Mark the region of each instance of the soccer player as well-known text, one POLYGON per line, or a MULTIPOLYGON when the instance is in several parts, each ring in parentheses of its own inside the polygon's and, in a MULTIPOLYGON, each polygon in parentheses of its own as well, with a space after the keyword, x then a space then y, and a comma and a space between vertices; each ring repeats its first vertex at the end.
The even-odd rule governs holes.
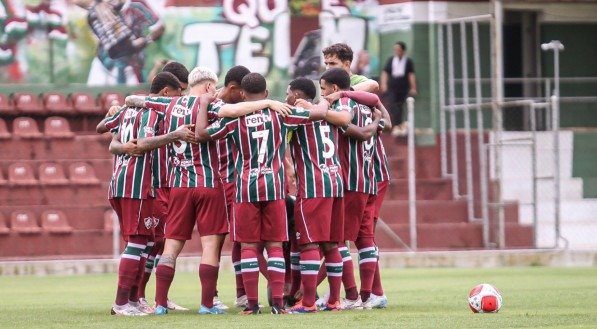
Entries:
MULTIPOLYGON (((343 108, 336 112, 328 111, 325 120, 313 121, 298 127, 294 132, 290 143, 297 180, 297 197, 294 213, 295 230, 300 250, 300 270, 303 287, 303 296, 302 301, 289 309, 289 313, 312 313, 318 311, 315 304, 316 296, 317 276, 320 265, 320 246, 324 254, 330 288, 330 298, 324 310, 340 310, 339 298, 342 274, 342 260, 339 253, 337 243, 343 240, 344 205, 342 197, 343 187, 340 164, 336 150, 339 133, 338 126, 348 126, 353 116, 347 109, 343 108)), ((300 78, 292 81, 287 88, 287 102, 309 109, 316 94, 316 87, 310 79, 300 78)), ((296 282, 293 288, 297 288, 296 282)), ((293 296, 295 291, 290 292, 293 296)))
POLYGON ((351 70, 351 65, 353 58, 353 51, 347 44, 341 43, 336 43, 322 50, 324 57, 324 62, 327 71, 332 68, 343 68, 350 76, 350 85, 353 90, 358 90, 372 92, 376 92, 379 90, 379 86, 378 82, 361 75, 353 74, 351 70))
MULTIPOLYGON (((259 314, 258 295, 259 269, 257 259, 257 247, 261 242, 265 242, 268 255, 268 281, 272 291, 273 306, 271 310, 272 314, 282 314, 286 312, 283 306, 283 291, 285 271, 285 262, 282 249, 282 242, 288 240, 284 194, 284 178, 283 159, 286 146, 287 132, 301 124, 324 118, 327 111, 327 102, 323 101, 321 105, 310 110, 292 108, 289 116, 283 116, 267 108, 261 108, 248 115, 244 115, 237 118, 224 118, 208 127, 206 108, 201 107, 196 128, 196 135, 200 142, 228 137, 232 139, 239 152, 235 162, 237 174, 236 185, 236 202, 234 206, 232 233, 233 239, 241 243, 241 270, 249 306, 240 314, 259 314)), ((241 86, 244 99, 248 101, 264 100, 268 95, 265 78, 258 73, 250 73, 242 79, 241 86)), ((218 116, 228 116, 223 108, 219 111, 218 116)), ((242 103, 238 103, 242 107, 249 107, 242 103)))
MULTIPOLYGON (((202 253, 199 275, 202 288, 199 314, 223 314, 223 310, 213 305, 219 269, 220 251, 223 239, 228 230, 224 190, 220 179, 217 143, 212 142, 198 143, 177 142, 168 144, 168 152, 172 161, 169 180, 170 192, 168 206, 169 215, 165 234, 166 240, 163 253, 156 270, 156 303, 155 314, 162 315, 167 313, 167 294, 174 277, 176 260, 186 241, 191 239, 193 228, 196 224, 201 237, 202 253)), ((127 104, 140 102, 149 107, 165 112, 165 131, 175 131, 182 125, 195 123, 201 95, 214 92, 218 79, 213 71, 204 67, 195 67, 189 75, 190 95, 171 99, 127 97, 127 104)), ((212 118, 218 117, 212 114, 212 118)))
MULTIPOLYGON (((374 235, 372 210, 377 192, 377 185, 374 178, 373 163, 376 139, 374 137, 380 124, 381 116, 380 110, 373 111, 367 106, 359 104, 348 98, 343 98, 332 104, 332 108, 348 108, 354 114, 351 123, 345 130, 343 135, 339 138, 338 149, 344 183, 345 220, 344 229, 344 239, 354 242, 359 251, 359 266, 361 281, 361 296, 357 293, 351 258, 347 248, 343 247, 340 250, 343 260, 343 282, 346 294, 346 298, 342 304, 342 309, 363 309, 362 297, 369 298, 377 260, 373 239, 374 235)), ((350 88, 350 76, 344 69, 334 68, 324 72, 320 80, 321 93, 324 97, 332 93, 350 88)))
MULTIPOLYGON (((153 197, 151 169, 151 154, 142 152, 137 156, 132 156, 126 153, 115 156, 114 172, 110 184, 109 195, 110 203, 118 216, 123 239, 128 243, 120 259, 116 299, 111 311, 113 315, 146 315, 139 310, 137 291, 133 288, 139 281, 142 274, 144 265, 142 255, 150 238, 153 234, 154 224, 152 213, 152 205, 153 197)), ((131 140, 141 138, 154 136, 159 120, 158 113, 147 108, 127 107, 116 115, 106 122, 106 126, 114 135, 114 139, 118 140, 125 145, 131 140)), ((150 94, 166 96, 180 93, 180 85, 176 77, 169 73, 161 73, 154 80, 151 86, 150 94)), ((172 141, 185 138, 190 130, 181 129, 162 138, 167 141, 172 141)))

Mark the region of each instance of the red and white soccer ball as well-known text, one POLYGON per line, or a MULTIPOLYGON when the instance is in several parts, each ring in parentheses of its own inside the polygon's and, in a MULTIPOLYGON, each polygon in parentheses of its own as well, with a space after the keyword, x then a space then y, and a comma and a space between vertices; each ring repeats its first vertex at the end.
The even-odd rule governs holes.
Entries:
POLYGON ((471 310, 475 313, 494 313, 498 312, 502 305, 502 297, 500 292, 497 288, 490 284, 484 283, 476 286, 470 291, 468 300, 471 310))

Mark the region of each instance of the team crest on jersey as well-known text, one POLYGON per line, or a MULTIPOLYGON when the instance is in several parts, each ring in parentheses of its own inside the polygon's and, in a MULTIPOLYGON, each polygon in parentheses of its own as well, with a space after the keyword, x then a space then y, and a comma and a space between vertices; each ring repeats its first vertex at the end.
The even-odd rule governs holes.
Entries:
POLYGON ((154 221, 152 217, 148 217, 144 219, 144 224, 147 229, 150 229, 153 225, 154 221))
POLYGON ((152 127, 147 126, 143 128, 145 135, 145 136, 149 137, 153 136, 155 132, 153 128, 154 127, 152 127))
POLYGON ((181 118, 186 117, 186 116, 191 114, 192 113, 192 109, 190 109, 184 106, 179 105, 175 105, 172 110, 171 113, 173 116, 181 118))
POLYGON ((129 107, 126 111, 124 117, 124 119, 129 119, 135 116, 136 116, 139 111, 137 108, 135 108, 129 107))
POLYGON ((360 104, 359 105, 360 111, 364 114, 366 115, 371 114, 371 110, 368 106, 360 104))
POLYGON ((270 115, 260 114, 255 114, 247 116, 245 118, 246 125, 249 127, 256 127, 261 125, 272 120, 270 115))
POLYGON ((220 120, 217 120, 213 122, 208 128, 212 128, 216 129, 220 128, 220 120))

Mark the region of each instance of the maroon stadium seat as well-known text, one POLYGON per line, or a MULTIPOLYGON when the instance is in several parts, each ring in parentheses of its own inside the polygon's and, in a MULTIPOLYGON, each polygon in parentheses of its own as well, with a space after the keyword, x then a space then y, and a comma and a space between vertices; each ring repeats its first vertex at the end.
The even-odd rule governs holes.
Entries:
POLYGON ((96 185, 100 183, 99 179, 96 176, 93 167, 87 163, 83 162, 74 162, 69 167, 69 176, 71 183, 75 184, 84 185, 96 185))
POLYGON ((0 214, 0 235, 4 235, 9 234, 10 230, 7 225, 5 216, 1 213, 0 214))
POLYGON ((14 185, 29 186, 38 184, 38 182, 34 175, 33 170, 28 163, 20 162, 15 162, 10 165, 8 170, 8 180, 9 184, 14 185))
POLYGON ((62 117, 53 116, 45 119, 44 126, 44 136, 51 138, 74 138, 74 133, 70 130, 70 126, 67 120, 62 117))
POLYGON ((11 137, 11 135, 7 128, 7 127, 6 123, 4 119, 0 118, 0 139, 6 139, 11 137))
POLYGON ((112 105, 117 105, 121 106, 125 104, 124 103, 125 98, 123 94, 118 92, 105 92, 101 94, 100 95, 100 105, 103 111, 103 113, 107 113, 109 109, 112 105))
POLYGON ((46 112, 51 115, 59 114, 60 115, 72 115, 76 114, 71 104, 67 102, 67 98, 64 94, 56 92, 49 92, 43 94, 42 98, 44 107, 46 112))
POLYGON ((93 96, 89 93, 82 92, 78 92, 70 95, 71 102, 75 111, 81 114, 105 114, 104 110, 99 106, 97 105, 95 100, 93 96))
POLYGON ((66 177, 62 166, 56 163, 42 163, 39 168, 39 180, 40 184, 45 185, 66 185, 70 182, 66 177))
POLYGON ((38 224, 35 216, 33 212, 28 210, 21 210, 12 212, 11 217, 11 230, 18 233, 29 234, 34 234, 41 233, 41 228, 38 224))
POLYGON ((15 108, 19 114, 36 115, 40 115, 45 113, 44 108, 38 96, 32 93, 14 93, 13 98, 15 108))
POLYGON ((15 137, 26 138, 39 138, 44 137, 39 130, 37 123, 35 120, 29 117, 19 117, 14 119, 13 124, 13 134, 15 137))
POLYGON ((7 95, 2 93, 0 93, 0 114, 3 115, 16 115, 16 113, 12 99, 7 95))
POLYGON ((42 213, 41 218, 41 225, 44 231, 51 233, 61 234, 65 234, 72 233, 73 229, 69 224, 65 214, 61 211, 53 210, 47 210, 42 213))

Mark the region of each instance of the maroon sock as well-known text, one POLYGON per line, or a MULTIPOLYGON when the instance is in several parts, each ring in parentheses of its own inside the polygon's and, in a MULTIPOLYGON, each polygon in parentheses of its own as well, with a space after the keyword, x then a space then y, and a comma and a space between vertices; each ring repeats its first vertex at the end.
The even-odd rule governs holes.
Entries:
POLYGON ((290 271, 291 285, 289 295, 293 297, 300 288, 301 284, 300 258, 300 252, 295 251, 291 251, 290 256, 290 271))
POLYGON ((376 269, 373 282, 372 289, 372 293, 378 296, 382 296, 385 294, 384 293, 381 280, 379 262, 379 257, 378 260, 376 264, 376 269))
POLYGON ((267 275, 269 287, 271 288, 272 295, 273 305, 280 307, 283 307, 283 291, 284 287, 285 267, 285 262, 282 248, 272 246, 267 249, 268 258, 267 263, 267 275))
POLYGON ((130 236, 120 260, 118 272, 118 285, 115 303, 118 305, 123 305, 128 303, 133 286, 135 286, 139 279, 138 275, 142 252, 144 251, 147 241, 147 237, 141 236, 130 236))
POLYGON ((234 242, 232 247, 231 258, 233 265, 235 273, 236 289, 236 297, 238 298, 246 294, 243 283, 241 268, 241 244, 238 242, 234 242))
POLYGON ((158 264, 156 271, 156 294, 155 298, 156 304, 167 308, 168 292, 171 284, 173 280, 175 273, 175 269, 169 266, 158 264))
POLYGON ((329 272, 327 276, 330 289, 330 294, 328 302, 330 304, 335 304, 340 298, 340 293, 342 281, 343 262, 337 247, 329 249, 325 253, 325 267, 321 267, 326 269, 325 273, 329 272))
MULTIPOLYGON (((324 281, 327 276, 327 271, 325 266, 321 266, 318 273, 317 278, 317 286, 318 286, 324 281)), ((341 260, 340 261, 341 263, 341 260)))
POLYGON ((320 257, 318 249, 308 249, 301 251, 300 256, 301 278, 303 285, 303 298, 302 302, 303 306, 310 307, 314 305, 316 297, 317 274, 318 274, 320 266, 320 257))
POLYGON ((264 255, 263 254, 263 248, 261 248, 260 251, 258 249, 257 256, 259 266, 259 270, 260 272, 266 279, 267 281, 268 275, 268 264, 266 259, 264 255))
POLYGON ((257 250, 252 247, 243 247, 241 250, 241 269, 242 273, 243 283, 247 297, 248 303, 248 307, 252 308, 258 305, 258 292, 259 270, 259 265, 257 259, 257 250))
POLYGON ((358 296, 358 292, 356 288, 356 283, 354 275, 354 271, 352 259, 349 251, 347 247, 343 246, 339 248, 340 255, 341 253, 343 263, 342 278, 342 283, 343 283, 347 299, 352 300, 356 300, 358 296))
POLYGON ((213 308, 213 300, 216 293, 216 283, 217 283, 219 267, 206 264, 199 264, 199 274, 201 285, 201 304, 208 308, 213 308))
POLYGON ((359 251, 359 267, 361 286, 360 292, 362 301, 367 301, 371 293, 377 262, 377 252, 372 238, 359 238, 354 242, 359 251))

